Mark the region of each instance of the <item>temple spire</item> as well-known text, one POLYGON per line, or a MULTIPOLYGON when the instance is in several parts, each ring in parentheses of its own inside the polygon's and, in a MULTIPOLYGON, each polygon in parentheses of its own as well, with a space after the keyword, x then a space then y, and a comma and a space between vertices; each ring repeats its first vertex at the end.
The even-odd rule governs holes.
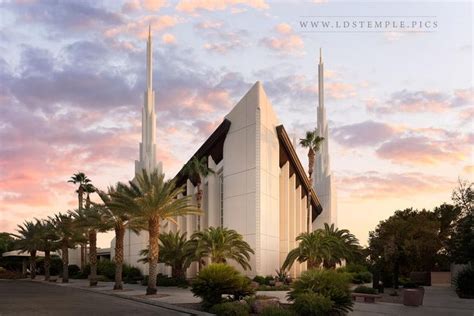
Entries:
POLYGON ((151 26, 151 23, 149 26, 149 32, 147 44, 147 88, 148 90, 152 90, 152 47, 151 26))
POLYGON ((322 64, 323 63, 322 60, 322 48, 320 48, 320 54, 319 63, 322 64))

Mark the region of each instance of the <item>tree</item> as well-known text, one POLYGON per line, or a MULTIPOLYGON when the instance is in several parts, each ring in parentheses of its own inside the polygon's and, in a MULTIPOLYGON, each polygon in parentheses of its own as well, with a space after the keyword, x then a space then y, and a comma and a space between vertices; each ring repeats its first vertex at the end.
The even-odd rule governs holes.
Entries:
POLYGON ((54 227, 55 232, 57 235, 59 245, 61 250, 61 254, 63 263, 62 279, 62 283, 69 283, 68 265, 69 266, 68 256, 68 252, 69 248, 74 248, 76 244, 83 241, 83 235, 81 231, 78 231, 74 220, 70 214, 59 213, 49 218, 54 227))
POLYGON ((45 277, 45 281, 49 281, 50 277, 51 257, 51 251, 54 251, 58 249, 58 245, 57 243, 58 237, 55 231, 53 223, 49 220, 44 219, 40 220, 36 219, 39 226, 39 250, 44 251, 44 263, 45 277))
MULTIPOLYGON (((88 194, 87 195, 87 202, 90 202, 89 198, 89 194, 94 191, 94 186, 90 183, 91 181, 83 172, 79 172, 74 174, 68 181, 69 183, 78 184, 78 187, 76 191, 78 195, 78 209, 81 211, 83 208, 83 203, 84 193, 88 194)), ((81 244, 80 254, 81 258, 81 270, 83 270, 85 265, 86 249, 87 245, 81 244)), ((86 240, 87 236, 85 236, 84 240, 86 240)))
POLYGON ((73 212, 70 212, 71 216, 75 219, 78 229, 82 229, 86 230, 90 247, 89 257, 90 269, 90 273, 89 278, 90 286, 96 286, 98 282, 97 277, 97 233, 107 231, 109 227, 104 219, 104 212, 103 207, 99 205, 95 205, 91 206, 90 203, 86 203, 86 208, 81 210, 77 210, 73 212))
POLYGON ((439 223, 434 213, 424 210, 420 211, 410 208, 402 211, 398 210, 395 214, 386 220, 379 223, 375 230, 369 233, 369 246, 371 259, 385 271, 391 271, 393 278, 392 280, 395 288, 398 286, 398 278, 400 274, 408 275, 411 271, 430 271, 434 265, 437 252, 441 249, 441 243, 439 237, 439 223))
MULTIPOLYGON (((160 249, 158 262, 163 263, 171 267, 172 269, 172 278, 185 279, 185 272, 192 262, 196 260, 195 248, 192 242, 186 239, 186 233, 181 234, 177 231, 176 233, 171 232, 160 234, 159 240, 160 242, 159 249, 160 249)), ((140 255, 146 257, 140 260, 141 262, 148 263, 148 248, 141 251, 140 255)))
POLYGON ((0 233, 0 254, 6 252, 10 251, 14 249, 14 239, 10 233, 9 233, 4 232, 0 233))
MULTIPOLYGON (((190 179, 196 183, 197 191, 196 200, 198 209, 201 210, 201 207, 203 194, 201 186, 203 178, 206 178, 209 174, 213 174, 215 172, 210 168, 208 166, 208 160, 205 156, 200 159, 194 156, 184 167, 184 172, 190 179)), ((197 215, 197 231, 201 231, 200 215, 197 215)))
POLYGON ((164 181, 164 174, 160 173, 156 170, 150 173, 142 169, 142 173, 137 175, 134 181, 130 181, 129 185, 119 184, 121 188, 116 196, 117 202, 124 208, 132 210, 133 213, 142 224, 142 228, 147 229, 149 233, 149 275, 147 291, 147 295, 156 294, 157 267, 159 255, 159 249, 160 223, 165 220, 174 221, 174 217, 200 213, 200 211, 190 204, 190 196, 179 197, 184 191, 184 187, 176 187, 174 180, 164 181))
POLYGON ((41 228, 39 222, 26 221, 21 225, 17 225, 17 234, 11 234, 17 238, 15 241, 15 247, 21 251, 19 252, 28 252, 30 255, 30 276, 33 280, 36 276, 36 256, 37 252, 40 247, 40 230, 41 228))
POLYGON ((206 230, 194 233, 191 238, 195 244, 196 250, 198 257, 209 257, 212 263, 227 263, 228 259, 233 260, 239 264, 244 270, 251 269, 249 262, 251 254, 254 254, 254 251, 247 242, 243 240, 243 236, 235 231, 227 228, 217 227, 209 227, 206 230))
POLYGON ((308 172, 310 181, 312 180, 312 176, 314 168, 315 160, 315 155, 318 150, 319 152, 320 145, 324 139, 324 138, 317 135, 317 130, 313 130, 315 131, 307 131, 306 133, 306 137, 302 139, 300 139, 300 145, 305 148, 308 148, 308 172))
POLYGON ((324 261, 324 258, 327 258, 331 248, 338 246, 334 240, 326 238, 323 234, 322 230, 317 230, 310 233, 305 232, 299 235, 295 240, 300 242, 297 247, 289 252, 282 266, 282 269, 290 269, 293 264, 296 260, 301 263, 307 261, 307 265, 308 269, 311 269, 320 267, 324 261))
POLYGON ((342 264, 343 260, 347 261, 353 259, 360 249, 359 243, 356 237, 352 234, 346 229, 340 229, 336 228, 334 224, 328 225, 330 224, 325 223, 322 232, 323 238, 331 239, 335 242, 330 244, 334 245, 326 252, 324 254, 323 264, 325 268, 335 268, 337 264, 342 264))
POLYGON ((117 197, 121 197, 123 186, 118 184, 114 187, 109 187, 107 194, 103 191, 96 191, 103 202, 102 218, 104 225, 110 229, 113 229, 115 233, 115 254, 114 258, 115 264, 115 279, 114 290, 122 290, 123 288, 122 275, 124 251, 124 238, 126 229, 129 229, 137 233, 139 225, 135 225, 133 218, 127 206, 122 204, 117 201, 117 197))

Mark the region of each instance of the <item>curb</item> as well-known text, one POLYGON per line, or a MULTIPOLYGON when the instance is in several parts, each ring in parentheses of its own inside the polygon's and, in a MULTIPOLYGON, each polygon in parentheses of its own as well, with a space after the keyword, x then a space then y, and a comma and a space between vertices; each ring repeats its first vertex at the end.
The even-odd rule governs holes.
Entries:
MULTIPOLYGON (((184 313, 188 314, 192 316, 216 316, 206 312, 198 311, 179 306, 172 304, 161 302, 148 300, 143 298, 140 298, 112 293, 105 293, 102 291, 94 290, 86 288, 82 288, 73 286, 68 287, 84 291, 89 292, 110 296, 137 302, 159 307, 173 311, 184 313)), ((61 286, 56 283, 52 282, 46 282, 42 280, 37 281, 26 279, 22 279, 20 280, 35 283, 39 283, 54 286, 61 286)))

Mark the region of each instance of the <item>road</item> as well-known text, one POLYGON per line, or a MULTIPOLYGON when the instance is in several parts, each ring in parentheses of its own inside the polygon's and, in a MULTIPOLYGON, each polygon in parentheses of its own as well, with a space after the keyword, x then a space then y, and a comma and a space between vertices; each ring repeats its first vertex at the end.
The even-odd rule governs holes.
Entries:
POLYGON ((149 315, 174 316, 189 315, 186 314, 155 306, 148 304, 78 289, 34 282, 7 280, 0 280, 0 316, 13 315, 85 315, 89 316, 98 315, 149 315))

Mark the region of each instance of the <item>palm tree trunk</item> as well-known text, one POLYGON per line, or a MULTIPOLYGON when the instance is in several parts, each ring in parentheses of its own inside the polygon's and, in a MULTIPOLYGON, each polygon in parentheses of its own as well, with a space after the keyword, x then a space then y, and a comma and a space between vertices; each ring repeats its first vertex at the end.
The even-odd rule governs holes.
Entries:
POLYGON ((148 295, 156 294, 157 290, 157 270, 159 251, 159 246, 158 242, 159 236, 159 224, 160 222, 158 218, 154 218, 149 220, 149 268, 148 285, 146 293, 148 295))
POLYGON ((90 282, 90 286, 96 286, 98 282, 97 279, 97 245, 96 247, 97 239, 97 234, 96 230, 92 229, 90 230, 89 231, 89 236, 90 250, 89 254, 90 270, 89 280, 90 282))
POLYGON ((47 249, 45 251, 44 263, 45 275, 45 281, 49 281, 50 279, 50 262, 51 260, 50 255, 50 251, 51 250, 47 249))
POLYGON ((314 168, 315 160, 315 153, 313 149, 311 148, 309 148, 308 155, 308 173, 310 181, 311 182, 312 180, 312 176, 314 168))
POLYGON ((84 271, 84 268, 85 264, 84 266, 85 256, 85 250, 84 243, 81 243, 80 248, 80 270, 83 271, 84 271))
POLYGON ((115 279, 114 290, 123 290, 122 275, 123 264, 124 248, 124 242, 125 228, 123 227, 116 227, 115 230, 116 239, 115 248, 115 258, 114 258, 116 266, 115 273, 115 279))
POLYGON ((63 265, 63 272, 62 283, 68 283, 69 278, 68 269, 68 248, 67 244, 64 244, 64 242, 61 248, 62 257, 63 265))
POLYGON ((34 250, 30 252, 30 275, 31 279, 35 279, 36 275, 36 250, 34 250))
POLYGON ((83 208, 83 198, 84 190, 82 186, 83 185, 80 185, 77 192, 78 192, 78 204, 79 210, 82 210, 83 208))

